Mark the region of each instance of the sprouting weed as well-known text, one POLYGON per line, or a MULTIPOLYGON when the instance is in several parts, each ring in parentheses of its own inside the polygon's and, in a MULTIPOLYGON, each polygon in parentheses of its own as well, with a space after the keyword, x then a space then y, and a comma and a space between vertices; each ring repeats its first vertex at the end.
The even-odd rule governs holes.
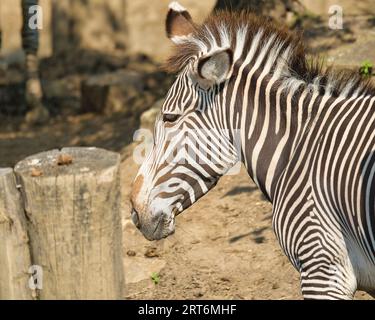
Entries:
POLYGON ((157 272, 153 272, 151 275, 151 279, 156 286, 160 281, 160 277, 158 273, 157 272))
POLYGON ((362 76, 369 77, 372 75, 373 64, 369 61, 367 60, 363 62, 362 62, 361 66, 359 70, 359 72, 362 76))

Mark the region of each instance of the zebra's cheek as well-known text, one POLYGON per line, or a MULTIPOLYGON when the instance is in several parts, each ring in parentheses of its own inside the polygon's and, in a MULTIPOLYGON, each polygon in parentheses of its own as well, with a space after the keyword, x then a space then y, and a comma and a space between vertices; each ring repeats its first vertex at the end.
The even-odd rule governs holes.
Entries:
POLYGON ((132 209, 131 207, 132 218, 133 222, 136 221, 135 225, 136 225, 138 229, 142 229, 145 225, 147 226, 151 215, 149 206, 147 201, 149 194, 144 190, 146 186, 144 177, 142 174, 138 174, 138 175, 133 183, 131 194, 131 203, 132 209))
POLYGON ((142 187, 144 180, 144 178, 142 174, 138 175, 133 183, 132 192, 132 198, 133 200, 136 199, 142 187))
POLYGON ((134 209, 139 212, 143 212, 142 211, 144 204, 140 202, 142 202, 141 195, 141 190, 143 186, 144 180, 144 179, 143 175, 138 175, 133 183, 131 194, 131 203, 134 209))

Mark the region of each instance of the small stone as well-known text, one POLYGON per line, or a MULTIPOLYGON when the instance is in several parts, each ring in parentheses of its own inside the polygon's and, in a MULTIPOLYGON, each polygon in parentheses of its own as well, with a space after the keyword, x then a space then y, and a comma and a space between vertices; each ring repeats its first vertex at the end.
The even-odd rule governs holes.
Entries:
POLYGON ((155 247, 150 247, 152 248, 148 248, 145 253, 144 256, 148 258, 150 258, 159 257, 159 253, 158 255, 157 250, 155 247))
POLYGON ((279 288, 280 288, 279 284, 275 283, 272 285, 272 289, 275 290, 279 288))
POLYGON ((136 256, 136 252, 132 250, 128 250, 127 253, 128 256, 132 257, 136 256))
POLYGON ((203 293, 199 291, 200 292, 197 292, 193 294, 195 296, 193 297, 200 298, 204 296, 204 294, 203 293))
POLYGON ((226 277, 221 277, 220 280, 224 282, 230 282, 230 279, 226 277))

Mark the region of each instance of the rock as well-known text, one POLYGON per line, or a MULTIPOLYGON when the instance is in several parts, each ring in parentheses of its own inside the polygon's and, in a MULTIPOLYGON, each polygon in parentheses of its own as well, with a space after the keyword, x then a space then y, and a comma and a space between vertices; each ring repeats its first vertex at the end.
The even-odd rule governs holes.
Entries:
POLYGON ((133 250, 129 250, 128 249, 127 254, 129 257, 133 257, 136 256, 136 252, 133 250))
POLYGON ((81 77, 78 75, 70 75, 63 78, 54 80, 50 79, 47 81, 42 82, 43 90, 44 97, 48 99, 58 98, 59 99, 63 99, 70 96, 79 98, 80 94, 81 77))
POLYGON ((58 52, 51 57, 44 59, 40 61, 40 70, 41 78, 47 80, 62 79, 68 76, 78 75, 85 75, 102 74, 110 72, 114 72, 128 67, 129 61, 129 57, 123 54, 101 53, 94 51, 90 51, 82 49, 75 49, 77 50, 66 52, 58 52))
POLYGON ((148 247, 144 255, 144 256, 148 258, 152 258, 159 257, 159 253, 158 253, 156 248, 154 247, 150 247, 149 249, 148 247))
POLYGON ((136 71, 124 70, 103 74, 101 75, 91 76, 82 82, 81 87, 81 112, 93 112, 106 113, 123 112, 125 111, 131 115, 132 111, 131 100, 136 98, 144 89, 144 75, 136 71))
POLYGON ((154 126, 156 118, 160 112, 162 106, 164 102, 164 99, 160 99, 148 110, 142 113, 140 120, 140 127, 143 128, 148 129, 152 129, 154 126))
POLYGON ((150 278, 153 273, 158 273, 166 266, 166 261, 158 258, 152 259, 148 259, 144 257, 133 257, 129 258, 125 257, 124 262, 125 280, 127 284, 132 283, 136 283, 150 278))
POLYGON ((39 125, 46 124, 50 118, 50 115, 48 109, 46 109, 43 105, 39 105, 28 111, 25 117, 25 122, 29 125, 39 125))

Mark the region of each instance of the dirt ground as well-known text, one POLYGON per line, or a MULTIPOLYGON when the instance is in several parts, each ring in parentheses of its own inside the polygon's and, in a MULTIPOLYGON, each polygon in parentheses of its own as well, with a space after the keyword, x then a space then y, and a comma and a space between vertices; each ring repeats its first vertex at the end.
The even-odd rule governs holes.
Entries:
MULTIPOLYGON (((77 114, 77 91, 67 99, 66 94, 77 90, 81 76, 67 70, 62 63, 57 69, 54 60, 50 67, 56 75, 46 77, 47 84, 58 93, 50 97, 46 104, 52 108, 53 117, 46 126, 30 127, 24 124, 22 116, 0 116, 0 167, 13 166, 28 155, 51 149, 72 146, 96 146, 120 152, 123 160, 122 168, 124 259, 127 299, 301 299, 298 275, 282 252, 273 233, 271 223, 271 206, 262 196, 243 169, 240 174, 222 178, 217 187, 176 219, 176 233, 167 239, 157 242, 147 242, 130 221, 129 193, 137 167, 132 158, 134 130, 139 127, 139 120, 124 113, 110 115, 86 114, 77 114), (60 85, 61 81, 78 85, 72 90, 60 85), (152 274, 157 274, 158 284, 151 280, 152 274), (69 73, 69 78, 63 78, 64 73, 69 73), (62 103, 61 96, 66 97, 62 103)), ((357 67, 367 58, 375 63, 374 16, 363 14, 347 17, 345 30, 339 31, 329 31, 325 22, 310 16, 305 25, 307 38, 313 54, 325 54, 330 62, 357 67)), ((142 108, 148 108, 161 96, 159 91, 142 108)), ((358 292, 355 299, 371 299, 366 293, 358 292)), ((79 62, 70 62, 69 66, 75 63, 85 64, 86 58, 79 62)), ((95 63, 96 68, 102 64, 95 63)))
MULTIPOLYGON (((147 242, 125 215, 124 231, 125 265, 127 269, 127 298, 136 299, 179 299, 296 299, 300 298, 298 287, 298 274, 282 254, 272 232, 271 221, 271 206, 251 182, 245 171, 241 170, 239 175, 224 177, 214 189, 176 219, 176 231, 174 235, 158 242, 147 242), (143 269, 147 278, 139 282, 132 283, 135 274, 143 269), (160 273, 160 281, 156 286, 149 278, 154 271, 160 273), (135 252, 136 256, 128 256, 129 249, 131 255, 135 252), (148 261, 150 265, 145 267, 148 261)), ((125 189, 125 212, 129 212, 128 195, 125 186, 129 184, 133 176, 123 172, 123 185, 125 189)), ((125 171, 135 172, 136 166, 130 158, 123 163, 125 171)))

